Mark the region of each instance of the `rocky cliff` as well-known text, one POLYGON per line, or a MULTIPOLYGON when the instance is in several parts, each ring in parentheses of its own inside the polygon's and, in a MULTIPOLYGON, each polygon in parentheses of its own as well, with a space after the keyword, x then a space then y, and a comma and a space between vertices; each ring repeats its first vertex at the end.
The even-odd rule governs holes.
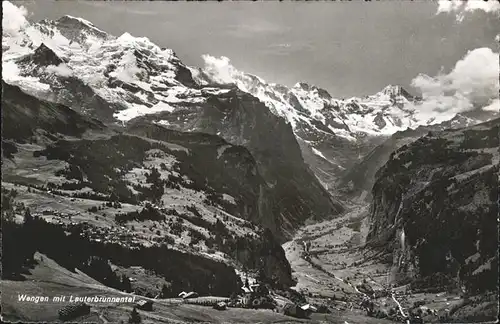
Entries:
POLYGON ((159 113, 136 118, 166 125, 170 128, 182 131, 197 131, 220 136, 230 143, 247 148, 254 158, 257 164, 257 170, 264 180, 260 185, 259 212, 259 221, 283 238, 288 238, 307 219, 314 219, 319 220, 340 214, 343 210, 342 206, 331 198, 304 162, 300 148, 290 126, 282 119, 271 113, 267 107, 256 98, 237 89, 232 89, 226 93, 212 96, 203 104, 184 104, 182 108, 172 113, 159 113))
POLYGON ((470 294, 497 290, 498 260, 497 249, 498 181, 499 159, 499 134, 500 118, 489 122, 456 130, 432 132, 412 143, 403 146, 391 154, 389 160, 376 174, 376 180, 372 190, 373 200, 370 213, 371 225, 367 240, 371 246, 378 246, 393 256, 393 278, 395 282, 408 282, 428 288, 439 286, 456 287, 470 294))
POLYGON ((341 197, 345 199, 359 199, 367 201, 371 201, 371 191, 375 180, 375 173, 389 160, 390 154, 403 146, 411 143, 430 132, 442 131, 446 129, 456 129, 474 125, 483 121, 499 117, 495 112, 483 112, 479 111, 467 112, 458 114, 450 120, 431 125, 420 126, 414 129, 409 128, 403 131, 398 131, 387 138, 381 139, 382 143, 376 146, 363 156, 361 160, 350 167, 343 173, 336 185, 341 197))

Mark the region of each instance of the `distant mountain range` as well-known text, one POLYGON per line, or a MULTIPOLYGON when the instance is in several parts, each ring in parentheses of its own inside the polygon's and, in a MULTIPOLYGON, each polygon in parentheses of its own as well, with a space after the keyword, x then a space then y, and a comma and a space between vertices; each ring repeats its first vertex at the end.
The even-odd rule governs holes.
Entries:
MULTIPOLYGON (((197 107, 210 105, 210 98, 227 95, 238 89, 258 98, 274 114, 291 126, 305 160, 325 187, 332 191, 336 186, 337 181, 352 164, 356 163, 386 137, 409 128, 439 124, 454 117, 446 115, 422 113, 419 109, 421 98, 412 95, 400 86, 390 85, 371 96, 336 99, 325 90, 306 83, 298 83, 292 88, 266 82, 259 77, 235 70, 223 75, 216 69, 187 67, 172 50, 159 47, 146 38, 134 37, 126 33, 118 38, 101 30, 88 21, 70 16, 65 16, 55 21, 45 20, 31 24, 14 36, 4 37, 2 42, 3 60, 3 78, 6 83, 20 86, 25 91, 38 97, 62 104, 106 122, 124 123, 142 116, 171 128, 181 129, 185 131, 208 131, 214 134, 221 132, 214 127, 201 126, 193 112, 187 113, 187 107, 197 107)), ((484 120, 470 117, 470 125, 484 120)))

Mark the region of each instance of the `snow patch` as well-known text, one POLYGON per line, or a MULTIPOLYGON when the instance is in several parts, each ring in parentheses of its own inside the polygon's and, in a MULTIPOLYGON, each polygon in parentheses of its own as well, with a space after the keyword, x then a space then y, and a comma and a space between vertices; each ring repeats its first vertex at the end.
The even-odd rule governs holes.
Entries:
POLYGON ((161 102, 150 108, 144 105, 133 104, 129 104, 129 107, 114 114, 114 117, 120 121, 125 122, 137 117, 142 116, 149 114, 152 114, 165 111, 170 112, 174 111, 174 107, 171 106, 163 102, 161 102))
POLYGON ((312 146, 312 150, 314 154, 328 161, 328 159, 324 156, 322 152, 313 147, 312 146))
POLYGON ((46 68, 46 70, 48 73, 52 73, 63 77, 69 77, 73 76, 73 72, 66 64, 62 63, 57 66, 51 65, 46 68))
POLYGON ((2 19, 2 32, 3 36, 14 36, 18 34, 21 30, 25 28, 28 24, 26 17, 28 13, 26 8, 23 6, 17 6, 8 1, 2 1, 2 12, 3 10, 2 19))

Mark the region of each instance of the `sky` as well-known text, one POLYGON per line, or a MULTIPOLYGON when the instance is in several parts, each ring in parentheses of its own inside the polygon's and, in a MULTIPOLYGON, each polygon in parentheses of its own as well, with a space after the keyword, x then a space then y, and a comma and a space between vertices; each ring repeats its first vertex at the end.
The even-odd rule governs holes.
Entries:
POLYGON ((402 1, 398 0, 335 2, 174 2, 128 1, 124 2, 31 0, 11 2, 26 7, 29 21, 37 21, 45 18, 56 19, 66 14, 84 18, 92 22, 99 28, 117 36, 127 32, 135 36, 145 36, 160 46, 173 49, 186 65, 204 67, 203 54, 217 57, 224 56, 239 70, 257 75, 267 81, 292 86, 298 82, 306 82, 328 90, 335 97, 361 96, 375 93, 389 84, 401 85, 414 93, 422 92, 420 74, 433 75, 452 73, 458 62, 474 49, 489 48, 498 53, 498 44, 495 38, 500 32, 498 16, 487 8, 477 8, 483 1, 471 1, 467 6, 455 1, 440 4, 430 1, 402 1))

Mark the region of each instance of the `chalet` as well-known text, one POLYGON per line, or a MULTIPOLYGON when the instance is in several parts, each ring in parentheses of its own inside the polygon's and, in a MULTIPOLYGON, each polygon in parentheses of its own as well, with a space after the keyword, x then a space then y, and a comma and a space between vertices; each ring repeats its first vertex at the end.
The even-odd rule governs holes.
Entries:
POLYGON ((309 304, 307 304, 300 307, 300 308, 305 311, 308 312, 316 312, 317 310, 317 308, 309 304))
POLYGON ((143 310, 148 311, 152 311, 153 309, 153 302, 149 300, 139 300, 137 303, 137 308, 143 310))
POLYGON ((268 289, 265 285, 257 284, 253 284, 249 286, 250 292, 254 292, 260 295, 265 295, 269 294, 269 290, 268 289))
POLYGON ((219 310, 226 310, 227 308, 227 304, 224 302, 218 302, 220 303, 216 303, 213 307, 214 309, 219 310))
POLYGON ((300 306, 300 310, 301 309, 303 313, 301 314, 304 316, 310 316, 311 314, 312 313, 317 311, 317 308, 309 304, 305 304, 307 305, 300 306))
POLYGON ((245 293, 253 293, 258 291, 261 286, 258 284, 254 284, 247 286, 243 286, 242 289, 244 292, 245 293))
POLYGON ((303 310, 298 306, 292 303, 288 303, 283 307, 282 312, 283 314, 289 316, 300 318, 302 318, 306 317, 306 312, 303 310))
POLYGON ((251 306, 252 299, 251 294, 252 293, 245 293, 245 295, 240 299, 240 303, 243 307, 247 308, 251 306))
POLYGON ((448 320, 449 316, 449 309, 441 309, 437 311, 437 315, 439 320, 441 321, 445 321, 448 320))
POLYGON ((191 291, 193 292, 190 292, 186 294, 182 297, 184 299, 195 298, 199 296, 198 293, 191 291))

